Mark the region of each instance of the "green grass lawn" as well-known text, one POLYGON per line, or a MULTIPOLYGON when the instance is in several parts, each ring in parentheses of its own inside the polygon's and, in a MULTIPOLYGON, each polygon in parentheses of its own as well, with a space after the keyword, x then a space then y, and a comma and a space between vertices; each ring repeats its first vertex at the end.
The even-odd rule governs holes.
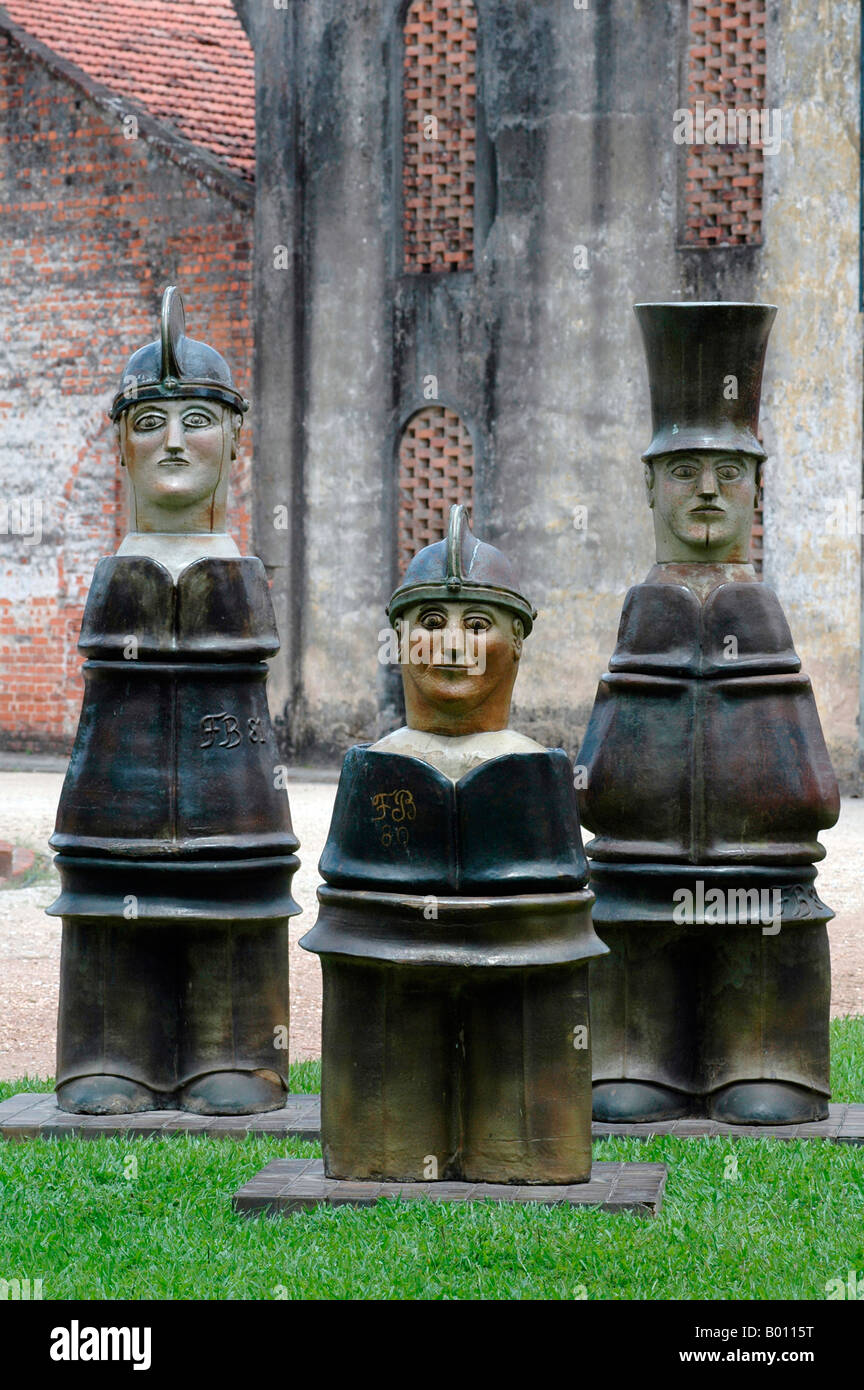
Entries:
MULTIPOLYGON (((273 1158, 317 1156, 318 1145, 267 1138, 227 1141, 181 1138, 167 1140, 68 1140, 0 1144, 0 1278, 43 1280, 43 1298, 172 1299, 376 1298, 381 1299, 826 1299, 826 1282, 855 1270, 864 1280, 864 1146, 761 1140, 612 1140, 595 1145, 595 1158, 664 1161, 670 1170, 660 1217, 478 1204, 463 1206, 381 1202, 374 1210, 325 1209, 284 1218, 235 1217, 230 1206, 232 1193, 273 1158)), ((864 1017, 832 1023, 834 1100, 864 1100, 864 1017)), ((293 1090, 318 1089, 318 1063, 303 1063, 292 1070, 293 1090)), ((0 1084, 0 1099, 23 1089, 50 1090, 45 1079, 0 1084)))

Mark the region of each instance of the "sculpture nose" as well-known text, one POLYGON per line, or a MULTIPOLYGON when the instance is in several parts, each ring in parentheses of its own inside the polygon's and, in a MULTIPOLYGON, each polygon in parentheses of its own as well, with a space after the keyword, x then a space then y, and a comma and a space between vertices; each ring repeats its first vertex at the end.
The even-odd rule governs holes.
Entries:
POLYGON ((184 446, 184 434, 182 422, 177 416, 169 415, 167 426, 167 432, 165 444, 166 450, 170 452, 181 452, 184 446))
POLYGON ((451 658, 461 658, 464 653, 464 635, 460 623, 452 622, 447 624, 442 634, 442 654, 451 658))
POLYGON ((699 487, 700 496, 707 497, 716 496, 718 489, 713 464, 707 462, 703 467, 699 487))

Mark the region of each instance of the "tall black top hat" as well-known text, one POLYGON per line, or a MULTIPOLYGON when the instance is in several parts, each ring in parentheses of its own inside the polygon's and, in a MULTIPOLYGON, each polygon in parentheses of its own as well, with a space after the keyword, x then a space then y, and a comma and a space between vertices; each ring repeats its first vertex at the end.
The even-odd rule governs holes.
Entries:
POLYGON ((768 337, 777 311, 774 305, 715 302, 689 303, 643 303, 634 306, 644 342, 648 367, 654 437, 642 459, 679 451, 705 450, 742 451, 764 460, 765 452, 757 437, 762 375, 768 337))
POLYGON ((410 562, 402 582, 393 593, 387 612, 391 623, 408 607, 427 600, 476 600, 496 604, 509 610, 522 619, 527 636, 532 629, 536 611, 521 591, 521 585, 513 565, 499 549, 475 538, 468 523, 465 507, 458 503, 451 508, 447 538, 424 548, 410 562))
POLYGON ((138 402, 156 399, 204 398, 223 402, 241 414, 248 409, 248 404, 236 388, 227 362, 214 348, 186 336, 184 306, 179 290, 172 285, 163 292, 160 320, 160 338, 136 351, 129 360, 110 410, 111 419, 116 420, 122 412, 138 402))

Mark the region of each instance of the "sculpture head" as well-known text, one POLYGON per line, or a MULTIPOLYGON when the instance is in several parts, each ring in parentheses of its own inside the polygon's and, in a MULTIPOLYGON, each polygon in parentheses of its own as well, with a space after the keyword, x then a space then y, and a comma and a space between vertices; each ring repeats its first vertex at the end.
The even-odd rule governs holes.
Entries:
POLYGON ((657 558, 659 562, 747 563, 754 513, 759 503, 765 452, 757 436, 762 375, 767 342, 776 312, 775 306, 728 303, 674 303, 635 305, 646 351, 652 407, 653 438, 643 457, 649 506, 653 509, 657 558))
POLYGON ((474 538, 462 505, 451 508, 447 539, 422 549, 413 559, 388 608, 388 617, 400 636, 400 655, 408 726, 423 731, 453 736, 506 729, 524 637, 530 633, 536 613, 521 591, 513 566, 499 550, 474 538))
POLYGON ((230 466, 237 454, 237 441, 243 413, 248 406, 234 386, 228 364, 214 348, 186 337, 184 308, 178 290, 169 286, 162 299, 160 339, 138 350, 130 359, 110 412, 117 427, 122 466, 127 468, 133 531, 142 532, 185 533, 224 532, 230 466))
POLYGON ((653 511, 658 561, 733 563, 745 563, 749 561, 754 512, 760 501, 762 461, 748 454, 708 450, 692 450, 663 455, 645 462, 645 478, 649 504, 653 511))

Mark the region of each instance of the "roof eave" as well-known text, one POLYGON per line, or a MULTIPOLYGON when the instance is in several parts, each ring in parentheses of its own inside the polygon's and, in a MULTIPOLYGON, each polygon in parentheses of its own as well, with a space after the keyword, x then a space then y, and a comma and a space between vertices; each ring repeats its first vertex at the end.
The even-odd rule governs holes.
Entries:
POLYGON ((182 169, 236 205, 245 209, 254 207, 255 192, 254 183, 231 170, 216 156, 193 142, 156 117, 139 103, 125 99, 103 84, 96 81, 77 65, 56 53, 48 46, 11 20, 4 8, 0 5, 0 32, 6 33, 24 53, 79 89, 98 106, 120 120, 129 116, 135 116, 141 134, 149 143, 182 169))

